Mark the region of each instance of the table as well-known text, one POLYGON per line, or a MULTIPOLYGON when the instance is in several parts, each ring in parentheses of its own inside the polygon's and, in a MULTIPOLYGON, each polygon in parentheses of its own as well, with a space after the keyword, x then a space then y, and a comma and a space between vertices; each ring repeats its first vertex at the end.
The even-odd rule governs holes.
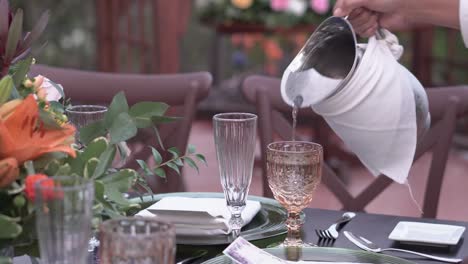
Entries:
MULTIPOLYGON (((340 233, 340 237, 333 243, 327 245, 319 244, 319 246, 324 246, 344 248, 359 250, 356 246, 351 243, 341 232, 347 230, 364 237, 374 242, 381 247, 394 247, 422 252, 445 257, 462 258, 468 257, 468 243, 464 243, 464 238, 468 233, 465 233, 457 246, 445 247, 431 247, 401 244, 388 239, 388 236, 399 221, 413 221, 464 226, 468 228, 468 222, 463 222, 407 217, 374 214, 362 213, 357 213, 357 215, 353 220, 343 227, 340 233)), ((342 215, 343 211, 338 211, 308 208, 304 210, 306 217, 306 222, 303 228, 303 240, 309 243, 318 244, 318 238, 315 233, 315 228, 325 229, 342 215)), ((404 258, 408 260, 423 264, 437 263, 437 261, 428 260, 411 255, 391 251, 390 255, 404 258)), ((284 236, 269 239, 253 241, 257 246, 264 247, 270 244, 283 241, 284 236)), ((209 250, 212 255, 220 254, 227 245, 213 247, 205 248, 209 250)), ((182 246, 183 253, 190 249, 182 246)), ((196 249, 200 249, 204 247, 196 247, 196 249)), ((201 261, 194 263, 201 263, 201 261)))
MULTIPOLYGON (((399 221, 413 221, 433 223, 458 225, 468 227, 468 222, 462 222, 406 217, 372 214, 362 213, 358 213, 356 217, 350 222, 344 226, 342 230, 348 230, 354 233, 362 236, 382 247, 395 247, 405 249, 413 250, 421 252, 445 257, 464 258, 468 257, 468 243, 463 243, 467 233, 465 232, 461 240, 457 246, 445 247, 431 247, 411 245, 396 243, 388 239, 388 236, 399 221)), ((317 237, 315 233, 315 228, 326 229, 334 221, 340 217, 343 212, 317 209, 306 209, 306 223, 303 228, 304 232, 304 239, 306 242, 317 243, 317 237)), ((357 249, 342 233, 332 246, 342 248, 357 249)), ((438 262, 423 259, 406 254, 391 252, 391 255, 401 257, 419 263, 436 263, 438 262)))
MULTIPOLYGON (((464 243, 464 239, 466 232, 457 246, 445 247, 427 247, 395 243, 387 239, 388 236, 399 221, 415 221, 433 223, 448 224, 464 226, 468 228, 468 222, 462 222, 406 217, 362 213, 358 213, 353 220, 343 227, 342 231, 347 230, 367 238, 382 247, 395 247, 412 250, 447 257, 451 257, 464 258, 468 257, 468 243, 464 243)), ((342 215, 343 211, 337 211, 307 208, 304 211, 306 215, 306 222, 303 228, 303 240, 306 242, 317 244, 318 239, 315 233, 315 228, 326 229, 332 223, 342 215)), ((219 245, 221 246, 199 247, 178 246, 178 258, 182 258, 199 249, 208 249, 211 256, 219 255, 227 245, 219 245)), ((332 244, 326 246, 343 248, 358 249, 341 233, 339 238, 332 244)), ((392 252, 391 255, 402 257, 420 264, 438 263, 435 261, 427 260, 411 255, 392 252)), ((265 246, 273 243, 282 241, 284 236, 277 237, 263 240, 253 241, 257 246, 265 246)), ((29 258, 24 257, 15 259, 15 264, 30 264, 29 258)), ((201 261, 193 263, 200 263, 201 261)))

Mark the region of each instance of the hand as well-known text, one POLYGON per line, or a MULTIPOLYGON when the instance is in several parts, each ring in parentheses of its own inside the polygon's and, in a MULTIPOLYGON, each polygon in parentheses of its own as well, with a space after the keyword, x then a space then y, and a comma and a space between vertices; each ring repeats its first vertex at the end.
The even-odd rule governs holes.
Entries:
POLYGON ((348 19, 353 26, 356 33, 363 37, 369 37, 374 35, 379 26, 391 30, 401 30, 409 27, 410 23, 401 10, 404 5, 402 0, 338 0, 335 6, 334 15, 337 16, 348 16, 348 19))

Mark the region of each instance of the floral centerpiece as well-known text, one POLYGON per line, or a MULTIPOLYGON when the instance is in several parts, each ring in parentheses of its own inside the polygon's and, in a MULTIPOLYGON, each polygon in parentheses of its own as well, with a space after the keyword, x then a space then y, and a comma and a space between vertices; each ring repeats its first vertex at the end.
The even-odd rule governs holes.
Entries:
POLYGON ((244 24, 249 24, 262 25, 268 28, 282 27, 285 28, 300 25, 308 25, 317 24, 325 18, 331 15, 334 0, 198 0, 199 14, 202 21, 217 25, 229 25, 237 23, 244 24))
POLYGON ((203 155, 197 153, 192 145, 182 152, 174 148, 165 149, 172 157, 165 161, 158 150, 152 146, 155 167, 151 169, 145 161, 139 160, 143 175, 132 169, 111 167, 118 152, 123 156, 126 151, 119 151, 126 141, 136 136, 138 129, 154 127, 157 135, 157 124, 164 122, 171 122, 178 118, 165 115, 168 105, 160 102, 141 102, 129 107, 123 93, 116 94, 103 119, 80 129, 80 141, 84 145, 79 148, 75 143, 75 127, 69 123, 65 111, 69 100, 65 100, 64 90, 61 86, 42 76, 28 76, 29 68, 34 62, 34 54, 31 50, 31 46, 39 37, 46 26, 49 14, 44 13, 31 31, 23 35, 23 11, 18 9, 14 14, 10 12, 7 0, 0 0, 0 167, 0 263, 8 262, 7 258, 1 256, 5 249, 13 249, 16 255, 26 254, 37 255, 37 244, 34 220, 34 186, 37 181, 56 175, 75 175, 93 180, 95 188, 94 211, 94 227, 105 219, 127 215, 128 210, 138 208, 140 204, 132 204, 126 197, 125 193, 132 189, 142 195, 151 191, 145 180, 146 175, 165 177, 167 167, 179 173, 179 168, 186 164, 198 170, 197 161, 205 162, 203 155))

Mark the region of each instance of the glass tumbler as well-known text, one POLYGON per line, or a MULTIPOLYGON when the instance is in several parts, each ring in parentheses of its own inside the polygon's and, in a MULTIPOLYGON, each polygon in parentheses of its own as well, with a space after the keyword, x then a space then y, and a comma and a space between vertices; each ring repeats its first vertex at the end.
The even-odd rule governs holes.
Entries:
POLYGON ((39 242, 40 253, 43 263, 53 264, 86 263, 88 256, 88 243, 91 232, 92 217, 93 215, 92 208, 94 196, 94 186, 93 181, 80 177, 68 176, 56 176, 41 180, 36 183, 34 190, 34 195, 36 214, 36 225, 39 242))
POLYGON ((240 231, 243 225, 241 214, 246 205, 246 200, 251 182, 254 159, 256 140, 256 132, 257 116, 249 113, 225 113, 218 114, 213 117, 215 143, 221 182, 228 208, 231 213, 231 218, 229 222, 233 236, 236 237, 240 235, 240 231))
POLYGON ((323 157, 323 150, 321 145, 312 142, 290 141, 283 141, 269 144, 267 148, 267 176, 269 186, 273 193, 274 197, 288 212, 288 217, 286 223, 288 229, 288 233, 286 238, 282 245, 286 247, 297 247, 308 246, 301 240, 301 229, 303 222, 300 216, 303 209, 309 205, 313 198, 314 193, 321 180, 323 157))
POLYGON ((104 116, 108 109, 106 106, 94 105, 75 105, 66 109, 66 114, 71 123, 76 127, 76 134, 77 144, 80 145, 79 138, 79 130, 83 127, 101 120, 105 117, 104 116))
POLYGON ((173 264, 175 261, 175 253, 176 249, 175 238, 175 229, 173 225, 153 218, 131 217, 128 218, 114 219, 106 221, 100 225, 100 264, 173 264))

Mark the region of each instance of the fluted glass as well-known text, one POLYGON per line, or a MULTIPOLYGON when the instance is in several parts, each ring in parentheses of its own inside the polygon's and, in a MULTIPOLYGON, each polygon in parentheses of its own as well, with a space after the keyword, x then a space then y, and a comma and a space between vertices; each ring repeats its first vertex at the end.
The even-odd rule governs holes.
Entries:
POLYGON ((100 227, 100 264, 173 264, 175 261, 175 253, 176 249, 175 238, 175 229, 172 224, 160 221, 154 218, 147 218, 135 217, 133 218, 124 218, 105 221, 100 227))
POLYGON ((254 159, 256 138, 256 130, 257 116, 249 113, 225 113, 218 114, 213 117, 215 143, 221 181, 227 205, 231 213, 230 225, 234 236, 238 236, 243 225, 241 214, 246 205, 246 200, 251 182, 254 159))
POLYGON ((303 220, 300 216, 301 211, 309 205, 313 198, 314 193, 321 180, 323 157, 323 150, 321 145, 312 142, 290 141, 283 141, 269 144, 267 148, 267 176, 269 186, 273 193, 274 197, 288 212, 288 218, 286 222, 288 233, 283 245, 289 247, 297 247, 308 246, 301 240, 301 228, 303 224, 303 220))
POLYGON ((36 183, 34 191, 36 215, 36 224, 40 250, 40 255, 43 263, 54 264, 86 263, 88 256, 88 243, 91 231, 92 214, 92 209, 94 194, 94 188, 93 181, 81 177, 69 176, 59 176, 47 178, 36 183))

